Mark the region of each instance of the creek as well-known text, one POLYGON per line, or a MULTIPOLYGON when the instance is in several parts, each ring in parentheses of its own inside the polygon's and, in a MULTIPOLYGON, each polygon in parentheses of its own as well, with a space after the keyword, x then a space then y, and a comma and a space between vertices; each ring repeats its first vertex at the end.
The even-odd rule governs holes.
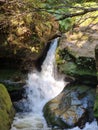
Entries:
MULTIPOLYGON (((55 69, 55 52, 57 47, 58 39, 58 38, 52 41, 50 48, 44 61, 41 68, 42 68, 41 72, 39 72, 35 70, 29 74, 28 73, 28 78, 24 87, 25 89, 25 93, 22 100, 18 102, 18 106, 21 107, 22 111, 23 112, 20 112, 16 113, 16 115, 13 121, 11 128, 11 130, 52 130, 52 128, 48 127, 43 115, 43 108, 46 103, 50 100, 57 96, 63 89, 67 83, 68 82, 64 82, 62 78, 60 79, 56 79, 55 76, 57 75, 55 69)), ((86 124, 85 128, 82 130, 98 130, 98 126, 96 121, 93 121, 91 124, 87 123, 86 124)), ((81 130, 80 128, 76 127, 68 130, 81 130)))

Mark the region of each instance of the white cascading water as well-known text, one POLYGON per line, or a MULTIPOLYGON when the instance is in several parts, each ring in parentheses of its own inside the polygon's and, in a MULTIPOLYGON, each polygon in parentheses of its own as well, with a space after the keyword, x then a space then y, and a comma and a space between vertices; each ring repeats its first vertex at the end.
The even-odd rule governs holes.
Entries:
POLYGON ((13 122, 11 130, 30 130, 43 129, 41 130, 48 128, 44 119, 42 109, 46 102, 47 102, 59 94, 63 89, 65 85, 65 84, 62 79, 59 81, 55 80, 54 76, 54 72, 55 56, 55 51, 57 47, 58 39, 55 39, 51 45, 51 46, 47 54, 45 61, 43 63, 42 67, 42 71, 40 72, 35 71, 28 75, 27 85, 26 90, 26 99, 23 99, 25 103, 25 108, 23 109, 27 109, 31 111, 30 112, 26 112, 21 114, 22 113, 17 113, 13 122))
MULTIPOLYGON (((45 60, 43 63, 42 67, 42 71, 40 72, 35 71, 28 75, 28 77, 27 84, 25 90, 26 88, 26 99, 25 97, 22 101, 25 103, 23 107, 27 111, 29 112, 25 112, 17 113, 15 117, 12 125, 11 130, 49 130, 47 129, 51 130, 51 128, 47 127, 47 125, 45 119, 44 119, 42 110, 45 104, 50 100, 58 95, 63 89, 66 83, 62 80, 57 80, 54 78, 54 74, 55 56, 55 52, 57 45, 58 41, 58 37, 57 39, 55 39, 51 45, 51 46, 48 52, 45 60)), ((95 120, 94 122, 90 124, 86 124, 85 128, 82 130, 98 130, 97 122, 95 120)), ((74 128, 69 130, 81 130, 77 127, 74 128)))

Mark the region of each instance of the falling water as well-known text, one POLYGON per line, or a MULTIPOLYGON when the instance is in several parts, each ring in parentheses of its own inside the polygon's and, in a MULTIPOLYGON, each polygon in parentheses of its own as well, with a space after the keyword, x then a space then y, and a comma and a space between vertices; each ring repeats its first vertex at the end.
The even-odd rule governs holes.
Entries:
MULTIPOLYGON (((20 101, 23 106, 23 112, 19 113, 17 113, 15 117, 12 125, 11 130, 49 130, 47 129, 51 130, 52 129, 48 127, 45 120, 43 116, 43 112, 42 111, 45 104, 50 100, 58 95, 63 89, 66 83, 62 80, 57 80, 54 78, 54 74, 55 56, 55 51, 57 46, 58 40, 59 39, 55 39, 51 45, 51 46, 48 52, 45 60, 43 63, 42 67, 42 71, 41 72, 35 71, 28 75, 27 85, 25 87, 26 92, 22 101, 20 101)), ((86 124, 86 127, 82 130, 98 130, 98 127, 96 122, 91 123, 93 124, 86 124)), ((75 128, 69 130, 81 130, 77 127, 75 128)))
POLYGON ((24 111, 28 111, 27 112, 19 113, 17 113, 13 122, 11 130, 34 130, 39 129, 41 130, 46 129, 44 130, 48 129, 48 128, 44 119, 42 109, 46 102, 47 102, 59 94, 63 89, 65 85, 66 84, 62 81, 64 80, 58 80, 60 81, 55 80, 54 76, 54 72, 55 56, 55 51, 57 46, 58 40, 59 39, 55 39, 51 45, 51 46, 47 54, 45 61, 43 63, 42 67, 42 71, 40 72, 35 71, 28 75, 28 78, 26 88, 25 86, 26 92, 25 97, 27 97, 22 100, 23 103, 24 111))

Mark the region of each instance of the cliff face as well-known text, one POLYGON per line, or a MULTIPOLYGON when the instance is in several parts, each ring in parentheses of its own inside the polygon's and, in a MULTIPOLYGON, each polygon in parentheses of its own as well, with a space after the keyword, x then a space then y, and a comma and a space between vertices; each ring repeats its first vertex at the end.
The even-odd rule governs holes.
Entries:
POLYGON ((16 64, 20 63, 21 64, 28 62, 30 63, 37 60, 42 54, 46 46, 48 41, 58 33, 58 30, 59 26, 57 22, 56 23, 54 17, 47 13, 39 11, 39 10, 37 9, 42 7, 42 3, 41 3, 36 0, 25 0, 19 1, 9 0, 11 1, 1 2, 3 4, 0 4, 0 57, 1 59, 16 61, 16 64))

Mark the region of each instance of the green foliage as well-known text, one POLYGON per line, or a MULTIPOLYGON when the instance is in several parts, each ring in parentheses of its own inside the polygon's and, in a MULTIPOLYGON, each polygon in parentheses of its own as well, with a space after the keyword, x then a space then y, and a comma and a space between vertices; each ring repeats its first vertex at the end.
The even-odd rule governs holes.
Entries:
MULTIPOLYGON (((96 2, 98 1, 90 0, 61 0, 63 1, 59 0, 46 0, 44 6, 48 12, 54 14, 54 16, 58 19, 65 15, 76 13, 80 12, 84 10, 84 8, 93 8, 97 7, 97 6, 96 2)), ((63 32, 67 31, 72 28, 74 24, 77 24, 84 23, 84 25, 88 25, 92 22, 97 23, 93 21, 95 21, 96 20, 91 18, 91 17, 95 17, 95 13, 97 16, 96 12, 92 13, 93 12, 89 13, 88 13, 81 18, 81 14, 80 16, 75 16, 74 19, 70 17, 68 18, 62 19, 64 20, 59 21, 60 27, 60 31, 63 32)), ((98 20, 97 21, 98 23, 98 20)))
POLYGON ((88 58, 90 57, 84 58, 86 57, 79 57, 78 59, 77 57, 76 64, 77 62, 77 67, 80 68, 88 69, 92 70, 96 70, 95 61, 93 58, 88 58))
POLYGON ((60 31, 63 32, 70 30, 72 26, 72 20, 70 18, 66 18, 68 19, 65 19, 61 21, 59 21, 60 27, 60 31))

